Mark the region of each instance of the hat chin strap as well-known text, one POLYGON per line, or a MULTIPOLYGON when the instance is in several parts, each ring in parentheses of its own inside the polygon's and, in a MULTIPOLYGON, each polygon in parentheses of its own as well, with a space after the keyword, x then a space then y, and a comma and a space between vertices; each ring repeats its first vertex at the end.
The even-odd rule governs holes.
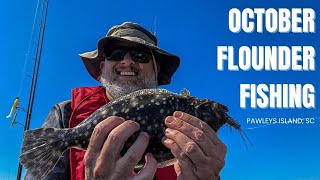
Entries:
POLYGON ((158 77, 157 79, 158 75, 158 70, 154 55, 151 49, 149 47, 149 49, 151 52, 152 58, 153 66, 155 73, 156 88, 157 90, 158 86, 158 77))

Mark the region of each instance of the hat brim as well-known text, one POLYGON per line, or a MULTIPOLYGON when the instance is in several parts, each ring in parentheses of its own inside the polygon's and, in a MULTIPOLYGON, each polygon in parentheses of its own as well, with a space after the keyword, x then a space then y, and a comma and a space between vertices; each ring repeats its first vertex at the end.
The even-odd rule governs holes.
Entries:
POLYGON ((103 55, 105 49, 112 49, 120 47, 137 48, 149 48, 153 52, 156 62, 160 65, 160 70, 158 76, 158 85, 165 85, 170 83, 173 75, 178 68, 180 64, 180 58, 173 54, 167 52, 155 46, 151 45, 144 44, 117 37, 104 37, 99 40, 98 44, 98 48, 97 50, 81 54, 80 55, 86 68, 89 73, 94 79, 98 80, 100 73, 100 62, 104 60, 103 55))

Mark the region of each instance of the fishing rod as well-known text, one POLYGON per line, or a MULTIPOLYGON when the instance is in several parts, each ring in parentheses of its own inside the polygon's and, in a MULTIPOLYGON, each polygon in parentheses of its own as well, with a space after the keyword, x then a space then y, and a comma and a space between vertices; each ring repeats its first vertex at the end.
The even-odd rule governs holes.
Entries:
MULTIPOLYGON (((32 81, 31 85, 30 90, 28 105, 24 127, 24 131, 25 131, 29 130, 31 117, 32 113, 33 105, 36 89, 40 64, 41 57, 42 53, 42 49, 44 38, 46 24, 48 8, 48 0, 43 0, 42 5, 42 12, 40 18, 40 24, 39 28, 40 28, 38 36, 36 51, 36 56, 34 60, 34 66, 32 76, 32 81)), ((15 179, 19 180, 21 179, 22 167, 22 166, 19 161, 17 173, 17 178, 15 179)))

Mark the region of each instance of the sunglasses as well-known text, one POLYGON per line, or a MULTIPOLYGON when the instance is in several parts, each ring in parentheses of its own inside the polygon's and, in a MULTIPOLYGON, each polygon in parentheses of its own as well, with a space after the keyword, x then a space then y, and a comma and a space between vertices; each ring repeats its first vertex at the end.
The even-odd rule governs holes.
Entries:
POLYGON ((153 57, 149 54, 148 53, 137 50, 129 50, 121 49, 117 49, 113 51, 106 57, 106 60, 111 61, 122 61, 127 53, 129 53, 134 62, 141 63, 149 63, 152 58, 153 57))

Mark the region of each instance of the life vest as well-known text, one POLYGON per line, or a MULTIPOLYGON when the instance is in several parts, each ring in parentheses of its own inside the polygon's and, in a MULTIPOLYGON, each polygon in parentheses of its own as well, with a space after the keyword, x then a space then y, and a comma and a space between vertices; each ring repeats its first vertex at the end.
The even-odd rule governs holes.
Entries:
MULTIPOLYGON (((72 99, 71 106, 73 111, 72 112, 69 123, 69 127, 71 128, 76 126, 85 119, 102 106, 109 102, 106 96, 105 89, 101 86, 94 87, 88 87, 76 88, 72 90, 72 99)), ((83 180, 85 176, 84 173, 84 164, 83 160, 85 151, 79 150, 71 147, 69 156, 70 162, 71 180, 83 180)), ((158 168, 155 175, 155 180, 175 180, 177 177, 175 172, 173 166, 169 166, 164 168, 158 168)))

